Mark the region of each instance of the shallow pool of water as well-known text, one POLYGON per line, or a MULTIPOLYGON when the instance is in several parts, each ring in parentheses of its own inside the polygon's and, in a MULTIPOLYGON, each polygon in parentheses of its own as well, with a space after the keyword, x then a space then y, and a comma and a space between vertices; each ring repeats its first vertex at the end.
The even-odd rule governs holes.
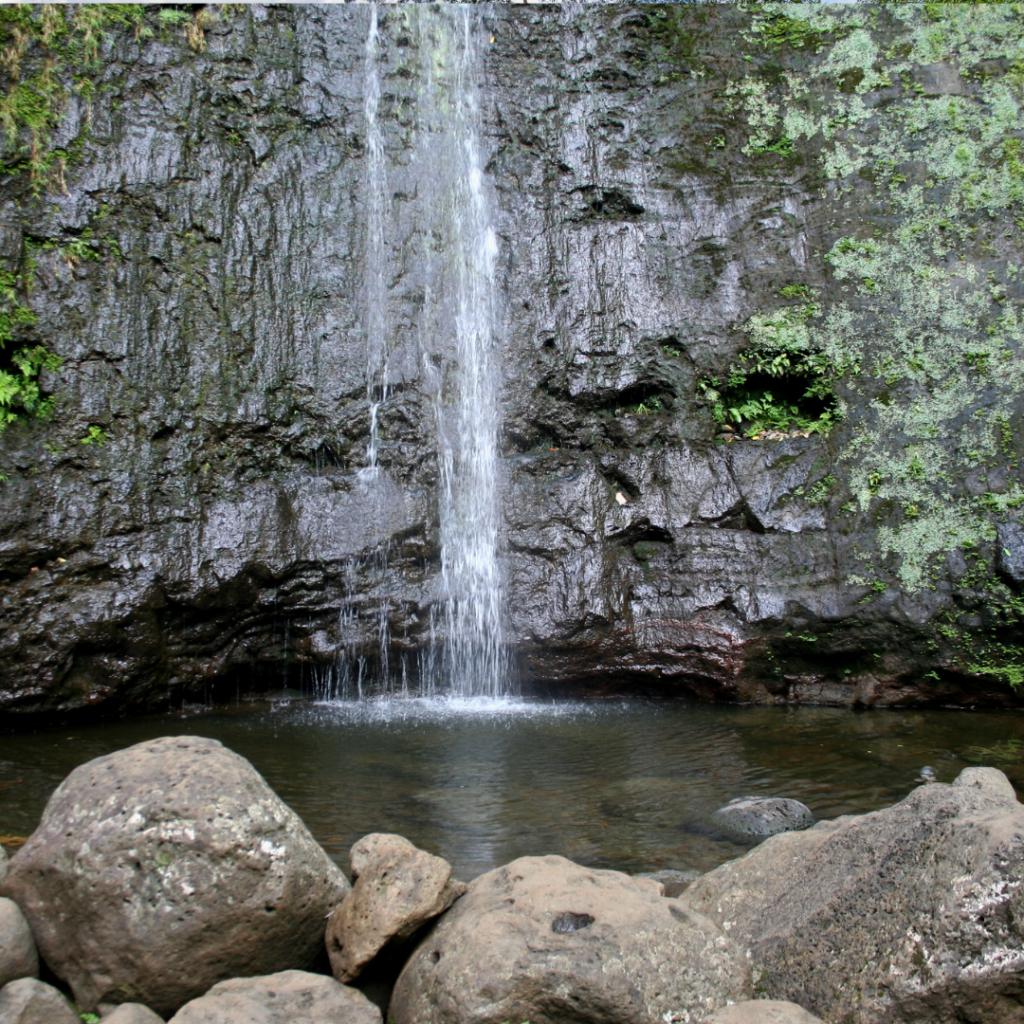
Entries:
MULTIPOLYGON (((970 749, 984 746, 1012 756, 1024 725, 1021 712, 901 711, 710 706, 648 701, 603 702, 453 701, 411 699, 357 703, 240 704, 210 711, 0 736, 0 837, 24 837, 35 827, 49 794, 75 766, 100 755, 159 735, 186 734, 214 737, 250 760, 344 869, 352 842, 371 831, 397 832, 452 862, 464 880, 521 855, 557 853, 584 864, 634 871, 668 868, 707 870, 746 850, 709 826, 708 815, 730 799, 749 794, 787 796, 804 801, 819 818, 870 811, 897 801, 918 784, 922 766, 933 766, 939 781, 951 781, 967 764, 994 761, 970 749)), ((1024 792, 1024 768, 1019 761, 999 764, 1024 792)))

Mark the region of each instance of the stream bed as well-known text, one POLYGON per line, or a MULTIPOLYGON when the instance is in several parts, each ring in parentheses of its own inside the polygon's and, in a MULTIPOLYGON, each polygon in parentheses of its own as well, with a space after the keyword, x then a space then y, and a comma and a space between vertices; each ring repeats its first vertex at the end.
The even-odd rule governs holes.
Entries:
POLYGON ((521 855, 555 853, 583 864, 635 872, 661 869, 708 870, 748 849, 709 825, 710 814, 733 797, 757 794, 801 799, 819 819, 871 811, 898 801, 920 783, 921 768, 931 766, 938 781, 949 782, 968 764, 996 764, 1024 791, 1021 711, 992 712, 714 706, 665 701, 551 701, 407 698, 358 702, 266 701, 0 737, 0 839, 10 851, 34 829, 50 793, 74 767, 93 758, 160 735, 186 734, 213 737, 251 761, 346 872, 350 844, 371 831, 396 832, 452 862, 456 876, 466 880, 521 855))

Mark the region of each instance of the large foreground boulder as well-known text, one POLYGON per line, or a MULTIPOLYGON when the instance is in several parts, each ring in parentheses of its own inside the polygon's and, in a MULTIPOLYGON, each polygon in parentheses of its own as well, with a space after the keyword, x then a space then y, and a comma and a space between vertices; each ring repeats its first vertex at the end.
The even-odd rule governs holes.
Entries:
POLYGON ((140 1002, 165 1016, 223 979, 309 966, 322 954, 324 917, 350 889, 346 878, 316 843, 301 821, 272 791, 248 762, 210 738, 180 737, 152 740, 89 762, 73 771, 51 796, 40 825, 13 859, 0 890, 16 899, 29 921, 44 960, 70 985, 83 1011, 103 1003, 140 1002))
POLYGON ((729 1001, 751 997, 749 971, 742 953, 712 922, 662 894, 661 884, 611 871, 586 869, 558 856, 524 857, 477 878, 416 950, 396 984, 387 1016, 397 1024, 497 1024, 528 1021, 532 1024, 663 1024, 667 1021, 698 1021, 729 1001))
POLYGON ((228 980, 215 985, 207 994, 186 1004, 168 1024, 382 1024, 381 1012, 361 993, 327 976, 292 970, 263 977, 228 980))
POLYGON ((32 978, 25 978, 9 983, 0 990, 0 1024, 81 1024, 81 1019, 61 992, 49 985, 32 978))
POLYGON ((420 850, 402 836, 374 832, 358 841, 349 852, 355 886, 332 914, 326 929, 326 942, 333 975, 340 982, 349 982, 359 976, 363 969, 387 944, 406 941, 427 921, 444 912, 466 889, 465 884, 451 879, 451 865, 443 859, 420 850))
POLYGON ((36 946, 28 923, 18 905, 10 899, 0 898, 0 988, 13 980, 28 977, 38 977, 39 964, 36 946))
POLYGON ((877 812, 820 823, 808 831, 776 835, 743 857, 706 874, 686 891, 684 902, 722 924, 731 937, 750 952, 758 987, 774 999, 791 999, 834 1024, 910 1024, 970 1021, 974 1024, 1006 1024, 1024 1019, 1024 812, 1005 776, 993 768, 968 768, 951 784, 922 785, 897 805, 877 812))

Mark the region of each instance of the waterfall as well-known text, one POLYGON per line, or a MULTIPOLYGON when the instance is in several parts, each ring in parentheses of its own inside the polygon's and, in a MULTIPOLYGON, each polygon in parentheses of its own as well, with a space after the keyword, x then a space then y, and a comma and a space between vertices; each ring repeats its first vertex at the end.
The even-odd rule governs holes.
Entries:
POLYGON ((500 695, 508 691, 508 665, 502 634, 502 611, 499 557, 499 393, 495 347, 497 341, 494 274, 498 247, 480 157, 479 12, 470 5, 420 5, 418 10, 423 58, 420 148, 423 180, 432 183, 427 213, 433 245, 424 315, 423 366, 434 382, 434 405, 438 442, 442 604, 441 621, 432 623, 444 640, 441 658, 430 657, 436 684, 458 695, 500 695))
POLYGON ((388 348, 386 325, 386 260, 384 226, 387 197, 387 181, 383 140, 378 120, 381 91, 379 64, 379 46, 378 15, 376 6, 371 5, 369 29, 365 46, 364 109, 367 167, 366 182, 367 235, 364 290, 365 296, 367 351, 367 396, 370 424, 365 467, 361 475, 364 480, 374 479, 378 470, 379 431, 378 414, 381 403, 387 398, 388 348))

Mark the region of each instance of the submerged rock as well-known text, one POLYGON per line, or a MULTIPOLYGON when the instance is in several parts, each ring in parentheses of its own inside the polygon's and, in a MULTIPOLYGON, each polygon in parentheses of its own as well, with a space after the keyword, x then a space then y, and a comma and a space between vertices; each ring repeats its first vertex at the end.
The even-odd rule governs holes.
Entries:
POLYGON ((343 874, 316 843, 301 821, 272 791, 247 761, 210 738, 168 737, 139 744, 80 766, 53 793, 39 826, 19 852, 2 887, 21 905, 48 965, 69 984, 83 1010, 93 1010, 99 1002, 139 1001, 166 1015, 224 978, 311 965, 322 951, 323 917, 350 889, 343 874))
POLYGON ((61 992, 52 986, 32 978, 24 978, 9 983, 0 990, 0 1024, 81 1024, 81 1019, 61 992))
POLYGON ((39 963, 35 942, 27 920, 19 907, 12 899, 0 898, 0 987, 12 981, 27 977, 38 977, 39 963))
POLYGON ((702 1024, 824 1024, 819 1018, 810 1014, 795 1003, 776 1000, 751 1000, 727 1006, 717 1012, 702 1024))
POLYGON ((419 849, 399 835, 375 833, 363 838, 353 846, 350 855, 355 884, 352 890, 332 913, 326 929, 326 942, 333 975, 341 982, 348 982, 359 976, 366 965, 389 943, 406 941, 427 921, 444 912, 466 889, 465 884, 451 879, 451 864, 419 849))
POLYGON ((785 798, 743 797, 731 801, 712 815, 712 821, 727 831, 740 836, 755 838, 767 837, 781 832, 805 829, 814 824, 814 817, 809 808, 798 800, 785 798))
POLYGON ((553 1024, 584 1020, 592 1024, 662 1024, 665 1020, 699 1020, 730 1000, 750 998, 750 974, 742 953, 712 921, 661 895, 661 884, 611 871, 587 869, 558 856, 523 857, 476 879, 415 952, 397 982, 387 1016, 398 1024, 500 1024, 507 1021, 553 1024))
POLYGON ((809 830, 774 836, 746 855, 703 876, 686 892, 685 903, 720 923, 749 954, 760 987, 772 998, 796 1000, 834 1024, 969 1020, 974 1024, 997 1024, 1017 1017, 1024 986, 1024 811, 1004 774, 992 768, 967 768, 952 785, 934 782, 920 787, 894 806, 868 814, 821 822, 809 830))
POLYGON ((205 995, 188 1003, 170 1020, 169 1024, 382 1024, 379 1010, 361 993, 327 976, 294 970, 290 970, 262 977, 232 979, 217 984, 205 995))

